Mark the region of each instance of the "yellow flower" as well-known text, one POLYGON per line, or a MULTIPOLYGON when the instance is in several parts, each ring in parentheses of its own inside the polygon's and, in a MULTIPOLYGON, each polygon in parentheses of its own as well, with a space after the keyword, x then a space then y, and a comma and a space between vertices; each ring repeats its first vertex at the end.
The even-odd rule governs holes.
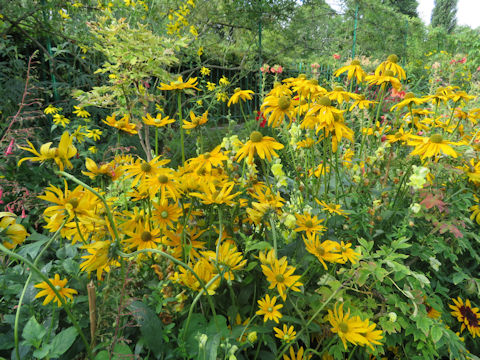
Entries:
POLYGON ((202 45, 201 48, 200 46, 197 52, 197 54, 199 57, 204 53, 204 49, 202 45))
POLYGON ((203 204, 209 205, 212 204, 224 204, 232 206, 236 203, 232 200, 241 193, 240 192, 232 193, 235 182, 226 182, 220 185, 218 189, 213 183, 207 183, 204 187, 203 193, 191 192, 190 195, 199 198, 203 204))
POLYGON ((202 67, 200 71, 200 72, 203 76, 207 76, 210 75, 211 71, 211 70, 205 67, 202 67))
POLYGON ((333 263, 339 263, 343 262, 342 258, 338 252, 338 243, 330 240, 326 240, 321 243, 318 237, 315 233, 307 233, 307 237, 302 236, 306 247, 307 251, 314 255, 322 264, 325 270, 328 270, 327 266, 325 261, 333 263))
POLYGON ((198 85, 197 78, 191 78, 186 82, 184 82, 182 76, 179 76, 176 81, 170 82, 170 84, 168 84, 160 83, 161 86, 157 88, 160 90, 170 91, 175 90, 183 90, 192 88, 198 90, 199 90, 196 86, 198 85))
POLYGON ((480 336, 480 319, 479 308, 472 306, 468 298, 465 302, 459 297, 456 299, 452 299, 455 305, 448 305, 453 310, 451 313, 461 324, 461 333, 466 327, 473 337, 480 336))
POLYGON ((118 121, 115 119, 116 115, 114 114, 111 116, 107 116, 106 120, 101 121, 110 126, 131 134, 137 134, 138 132, 136 129, 136 125, 132 123, 129 122, 129 115, 125 115, 120 119, 118 121))
POLYGON ((133 231, 124 231, 127 236, 124 241, 129 249, 141 250, 148 249, 157 249, 157 243, 161 243, 161 234, 160 229, 150 228, 150 226, 146 227, 141 224, 133 231))
POLYGON ((224 92, 220 92, 216 94, 216 100, 220 102, 220 101, 222 102, 226 102, 228 99, 228 95, 224 92))
POLYGON ((399 90, 402 86, 398 78, 396 78, 391 70, 388 70, 378 75, 367 75, 365 78, 366 82, 367 80, 368 85, 380 85, 382 90, 383 89, 385 88, 386 84, 391 84, 391 86, 397 90, 399 90))
POLYGON ((158 127, 163 127, 167 125, 175 122, 175 119, 171 119, 167 116, 163 118, 162 117, 160 113, 159 112, 155 118, 154 118, 149 114, 147 113, 146 117, 142 117, 143 122, 147 125, 158 127))
POLYGON ((294 232, 306 231, 304 232, 313 234, 317 233, 322 233, 327 229, 323 225, 319 225, 323 222, 323 219, 318 219, 316 215, 312 217, 309 213, 302 214, 304 215, 299 214, 295 214, 297 227, 294 232))
POLYGON ((351 249, 352 244, 350 243, 345 244, 343 240, 339 245, 337 244, 341 259, 345 264, 348 260, 349 261, 353 264, 355 264, 357 260, 360 256, 360 254, 351 249))
POLYGON ((242 147, 237 153, 236 160, 239 161, 246 157, 248 158, 248 162, 252 164, 254 155, 258 155, 262 159, 272 160, 272 156, 279 157, 275 150, 279 150, 284 148, 284 145, 277 143, 273 137, 264 136, 258 131, 254 131, 250 134, 250 138, 242 147))
POLYGON ((47 114, 55 114, 64 109, 61 108, 58 108, 54 107, 51 103, 47 108, 44 109, 44 113, 47 114))
POLYGON ((347 213, 343 210, 342 210, 340 205, 332 204, 327 204, 327 203, 323 201, 318 201, 320 200, 316 199, 314 200, 320 205, 321 205, 324 211, 328 211, 330 214, 335 213, 339 215, 347 217, 347 213))
POLYGON ((163 231, 168 227, 174 228, 174 223, 178 221, 179 217, 183 215, 182 209, 176 204, 170 204, 165 200, 158 204, 154 203, 154 210, 152 214, 152 219, 154 220, 154 224, 159 226, 163 231))
POLYGON ((26 237, 29 235, 22 224, 17 224, 15 219, 16 215, 12 213, 8 212, 0 212, 0 234, 3 241, 2 245, 8 249, 14 249, 18 245, 24 242, 26 237))
POLYGON ((240 99, 244 101, 253 99, 252 98, 252 94, 254 94, 254 92, 250 90, 241 90, 240 88, 236 88, 234 93, 229 100, 227 104, 228 108, 232 104, 236 104, 240 99))
POLYGON ((216 84, 211 82, 207 82, 207 89, 210 91, 214 91, 216 87, 216 84))
POLYGON ((73 146, 72 142, 73 138, 66 130, 62 135, 58 148, 50 148, 52 142, 48 142, 40 147, 40 152, 37 151, 31 142, 27 141, 31 148, 20 147, 20 149, 28 151, 37 156, 33 157, 29 157, 23 158, 18 162, 18 167, 26 160, 43 162, 47 160, 54 160, 58 167, 63 171, 65 166, 69 169, 74 168, 69 159, 73 157, 77 154, 77 149, 73 146))
MULTIPOLYGON (((66 297, 73 301, 73 295, 78 293, 76 290, 65 287, 67 283, 67 279, 61 280, 59 274, 55 274, 54 278, 49 280, 58 292, 63 300, 66 301, 66 297)), ((38 284, 34 285, 35 288, 43 289, 34 297, 37 298, 45 296, 45 298, 42 305, 46 305, 52 301, 57 302, 58 307, 62 306, 61 300, 57 296, 50 286, 45 281, 38 284)))
POLYGON ((411 135, 409 141, 408 139, 407 144, 411 146, 415 146, 414 150, 409 155, 419 155, 423 161, 425 158, 434 157, 438 160, 437 156, 443 153, 443 154, 451 156, 456 158, 458 155, 454 149, 449 145, 459 145, 461 144, 445 140, 441 134, 435 134, 427 138, 414 135, 411 135))
POLYGON ((109 258, 109 253, 111 245, 111 241, 96 241, 94 243, 80 247, 86 249, 89 254, 81 257, 86 260, 80 264, 80 270, 88 272, 88 274, 93 271, 97 271, 97 278, 100 282, 103 272, 109 272, 111 266, 119 266, 119 263, 115 260, 109 258))
MULTIPOLYGON (((289 349, 289 356, 285 354, 283 356, 283 360, 308 360, 312 358, 312 355, 305 355, 304 357, 304 348, 302 347, 299 348, 297 354, 295 354, 295 352, 293 348, 293 346, 292 345, 289 349)), ((326 360, 323 358, 322 356, 322 360, 326 360)))
POLYGON ((87 118, 91 116, 89 112, 83 109, 82 107, 74 106, 75 110, 74 109, 73 113, 80 117, 85 118, 87 118))
POLYGON ((375 71, 375 75, 377 76, 382 75, 388 71, 391 71, 394 76, 398 77, 399 80, 405 80, 406 78, 406 74, 402 67, 397 64, 398 60, 399 60, 397 55, 393 54, 389 56, 388 56, 387 60, 383 62, 379 65, 375 71))
POLYGON ((337 101, 338 104, 342 104, 345 100, 347 102, 353 99, 354 100, 358 100, 360 99, 359 95, 345 91, 343 87, 341 86, 336 86, 332 91, 327 93, 326 95, 329 99, 333 101, 337 101))
POLYGON ((276 305, 277 297, 273 296, 272 298, 267 294, 264 299, 257 300, 259 306, 259 310, 255 313, 260 316, 264 315, 264 323, 268 320, 272 320, 278 323, 282 315, 279 311, 279 309, 283 308, 283 304, 276 305))
POLYGON ((230 82, 227 78, 226 76, 221 76, 223 77, 219 80, 219 84, 225 86, 229 85, 230 83, 230 82))
POLYGON ((217 272, 223 272, 225 280, 233 281, 235 278, 233 271, 237 271, 243 269, 248 261, 243 258, 242 253, 238 251, 236 246, 229 242, 225 242, 221 244, 218 250, 218 257, 216 251, 210 251, 202 252, 203 256, 216 264, 217 272))
POLYGON ((356 60, 352 60, 350 64, 350 65, 342 67, 336 71, 335 70, 334 76, 338 77, 339 76, 344 72, 348 72, 347 75, 348 80, 351 80, 355 75, 355 79, 356 77, 358 83, 364 82, 363 81, 366 75, 365 71, 361 68, 360 61, 356 60))
POLYGON ((289 289, 293 291, 299 292, 300 288, 299 287, 303 285, 299 280, 301 276, 299 275, 293 275, 296 268, 288 265, 286 258, 283 258, 279 260, 275 259, 273 263, 269 266, 265 265, 261 265, 263 272, 270 284, 269 289, 272 289, 276 287, 280 295, 285 302, 286 299, 286 290, 289 289))
POLYGON ((273 127, 277 127, 282 124, 282 123, 286 116, 289 120, 289 125, 294 117, 294 102, 290 96, 283 94, 285 95, 275 96, 276 95, 267 96, 261 106, 261 110, 267 118, 268 125, 273 127))
POLYGON ((196 128, 201 125, 205 124, 208 120, 208 111, 207 109, 201 116, 197 116, 192 112, 194 111, 190 111, 189 115, 191 121, 190 122, 184 119, 183 122, 182 128, 189 130, 195 129, 196 128))
MULTIPOLYGON (((193 269, 198 276, 204 283, 205 285, 213 279, 215 275, 215 269, 213 265, 206 259, 200 258, 193 267, 193 269)), ((197 292, 203 289, 200 284, 196 277, 188 270, 179 265, 180 274, 177 273, 178 281, 184 285, 197 292)), ((216 290, 220 284, 221 280, 218 276, 217 280, 210 284, 210 285, 207 289, 209 295, 214 295, 216 290)))
POLYGON ((93 138, 94 142, 95 141, 99 140, 103 132, 99 129, 91 129, 93 130, 87 129, 87 134, 85 135, 89 138, 93 138))
POLYGON ((338 334, 344 345, 345 349, 347 349, 347 341, 355 345, 365 346, 368 342, 367 338, 364 335, 368 330, 364 323, 358 316, 350 317, 350 308, 345 315, 343 309, 343 303, 337 308, 335 305, 334 311, 328 310, 328 320, 332 326, 331 331, 338 334))
POLYGON ((294 327, 293 326, 287 327, 286 323, 283 326, 283 330, 280 329, 275 327, 273 328, 275 332, 275 337, 276 337, 282 340, 283 342, 288 343, 295 339, 296 331, 294 331, 294 327))
POLYGON ((64 116, 60 114, 54 114, 53 117, 53 122, 57 125, 61 125, 65 128, 67 124, 71 123, 70 122, 70 120, 64 116))
POLYGON ((404 100, 394 105, 390 108, 390 111, 394 111, 392 110, 396 109, 398 110, 406 106, 410 108, 412 104, 419 105, 424 103, 429 99, 423 98, 416 98, 414 94, 410 92, 406 94, 405 95, 404 100))

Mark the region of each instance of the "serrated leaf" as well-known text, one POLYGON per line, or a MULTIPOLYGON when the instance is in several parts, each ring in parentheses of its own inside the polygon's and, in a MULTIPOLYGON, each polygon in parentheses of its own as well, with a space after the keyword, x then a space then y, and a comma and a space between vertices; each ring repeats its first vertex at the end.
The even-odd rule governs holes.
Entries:
POLYGON ((246 248, 245 252, 249 252, 253 250, 258 250, 262 251, 264 250, 268 250, 272 248, 272 245, 269 243, 265 241, 262 241, 251 244, 249 244, 246 248))

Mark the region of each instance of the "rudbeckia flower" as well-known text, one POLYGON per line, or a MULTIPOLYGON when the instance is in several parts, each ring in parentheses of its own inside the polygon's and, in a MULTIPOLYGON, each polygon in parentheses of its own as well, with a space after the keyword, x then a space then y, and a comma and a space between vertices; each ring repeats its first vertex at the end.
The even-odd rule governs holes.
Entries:
MULTIPOLYGON (((59 274, 55 274, 54 278, 49 280, 52 284, 57 290, 61 297, 64 301, 68 298, 73 301, 73 295, 78 293, 76 290, 65 287, 67 283, 67 279, 60 279, 59 274)), ((59 308, 62 304, 60 299, 57 295, 47 283, 46 281, 37 284, 33 286, 36 288, 43 289, 34 297, 37 298, 45 296, 45 298, 42 305, 46 305, 52 301, 52 300, 57 303, 59 308)))
POLYGON ((254 155, 258 155, 262 159, 272 160, 272 156, 279 157, 275 151, 285 148, 283 144, 276 142, 274 138, 266 136, 263 136, 259 131, 255 131, 250 134, 250 138, 237 153, 236 160, 239 161, 248 156, 248 162, 252 164, 254 155))
POLYGON ((160 83, 161 86, 157 87, 160 90, 172 91, 173 90, 183 90, 192 88, 198 90, 199 90, 196 86, 198 85, 197 78, 191 78, 185 82, 183 80, 182 76, 179 76, 176 81, 170 82, 170 84, 160 83))
POLYGON ((254 94, 255 93, 251 90, 241 90, 240 88, 236 88, 233 95, 232 95, 227 104, 229 108, 231 104, 235 104, 240 100, 246 101, 252 99, 252 94, 254 94))
POLYGON ((334 76, 338 77, 343 73, 347 72, 347 79, 350 80, 354 77, 356 78, 358 83, 362 83, 364 79, 367 74, 366 73, 361 67, 360 62, 359 60, 352 60, 350 64, 350 65, 345 66, 335 71, 334 76))

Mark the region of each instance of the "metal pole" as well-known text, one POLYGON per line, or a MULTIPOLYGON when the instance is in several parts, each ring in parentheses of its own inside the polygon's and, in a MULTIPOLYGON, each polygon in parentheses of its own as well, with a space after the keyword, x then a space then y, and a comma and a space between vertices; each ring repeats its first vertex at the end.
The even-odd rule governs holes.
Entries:
POLYGON ((352 59, 354 59, 355 58, 356 42, 357 29, 358 17, 358 12, 359 6, 357 2, 357 4, 355 14, 354 31, 353 39, 352 52, 352 59))

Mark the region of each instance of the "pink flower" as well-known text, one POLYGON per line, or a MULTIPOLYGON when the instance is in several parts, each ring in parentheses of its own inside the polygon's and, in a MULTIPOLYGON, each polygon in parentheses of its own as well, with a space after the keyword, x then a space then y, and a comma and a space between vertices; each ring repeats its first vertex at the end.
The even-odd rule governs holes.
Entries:
POLYGON ((480 66, 478 66, 477 69, 477 71, 480 71, 480 66))
POLYGON ((12 208, 8 205, 6 207, 7 211, 13 214, 14 212, 12 208))
POLYGON ((317 63, 312 63, 311 66, 312 69, 316 69, 320 68, 320 65, 317 63))
POLYGON ((456 62, 463 64, 466 63, 467 59, 468 58, 464 57, 460 60, 456 62))
POLYGON ((456 62, 453 58, 450 62, 450 64, 452 64, 456 63, 456 62))
POLYGON ((268 64, 262 64, 264 65, 260 68, 261 72, 265 74, 265 73, 269 72, 270 67, 269 66, 268 64))
POLYGON ((3 195, 3 189, 0 189, 0 204, 3 204, 4 203, 2 199, 1 199, 3 195))
POLYGON ((27 217, 25 213, 25 208, 22 208, 21 218, 23 219, 27 217))
POLYGON ((394 88, 392 88, 391 91, 391 97, 394 98, 398 98, 403 99, 405 96, 405 91, 399 91, 394 88))
POLYGON ((338 60, 342 57, 338 54, 333 54, 333 58, 336 60, 338 60))
POLYGON ((440 68, 440 63, 438 62, 434 62, 436 63, 433 63, 431 67, 432 69, 436 69, 440 68))
POLYGON ((283 67, 280 65, 277 64, 275 65, 269 70, 273 73, 281 74, 283 71, 283 67))
POLYGON ((13 153, 14 139, 12 138, 4 154, 5 156, 12 155, 13 153))

